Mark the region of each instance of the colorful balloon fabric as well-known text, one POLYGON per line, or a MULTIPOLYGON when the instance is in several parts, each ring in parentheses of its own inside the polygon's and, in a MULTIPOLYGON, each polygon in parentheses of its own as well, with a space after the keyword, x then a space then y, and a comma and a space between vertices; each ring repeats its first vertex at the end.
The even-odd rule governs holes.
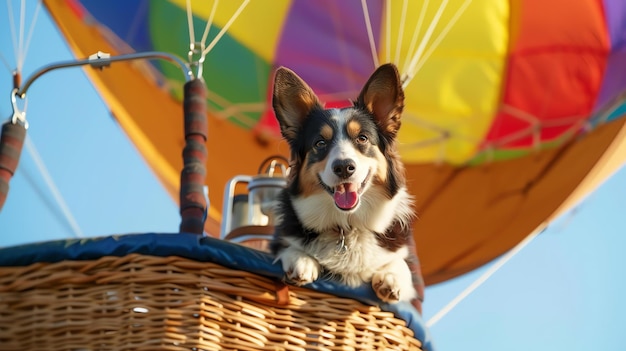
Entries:
MULTIPOLYGON (((202 66, 209 93, 210 120, 207 182, 212 190, 209 231, 214 231, 221 217, 222 193, 226 181, 237 174, 252 174, 267 155, 285 152, 271 108, 270 96, 273 71, 277 66, 288 66, 306 80, 328 106, 346 106, 355 96, 378 64, 395 62, 405 80, 406 104, 400 136, 400 153, 407 166, 410 189, 416 196, 420 220, 416 224, 416 239, 428 283, 441 281, 480 266, 509 249, 525 236, 593 189, 625 160, 615 156, 626 106, 626 3, 622 0, 460 0, 438 1, 282 0, 222 1, 214 8, 213 1, 192 1, 193 42, 201 43, 208 20, 210 24, 204 47, 211 47, 202 66), (566 154, 581 149, 577 162, 566 154)), ((148 51, 167 51, 186 58, 191 47, 186 0, 150 1, 45 0, 48 9, 79 58, 101 49, 115 54, 148 51)), ((180 163, 180 129, 170 120, 155 119, 154 115, 180 104, 183 79, 179 69, 167 62, 140 63, 101 74, 87 72, 120 122, 169 191, 175 194, 180 163), (144 114, 157 101, 162 108, 144 114)))

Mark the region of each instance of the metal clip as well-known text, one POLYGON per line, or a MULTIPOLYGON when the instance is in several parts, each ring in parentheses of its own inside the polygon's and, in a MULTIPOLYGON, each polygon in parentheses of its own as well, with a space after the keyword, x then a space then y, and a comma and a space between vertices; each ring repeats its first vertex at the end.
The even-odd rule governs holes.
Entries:
POLYGON ((190 48, 188 54, 189 65, 193 70, 194 66, 196 70, 195 73, 195 77, 202 80, 203 68, 203 62, 204 64, 206 54, 204 52, 205 48, 205 44, 201 42, 190 43, 190 48))
POLYGON ((109 67, 111 63, 111 54, 99 51, 89 56, 88 61, 89 59, 89 64, 94 68, 98 68, 103 71, 104 67, 109 67))
MULTIPOLYGON (((16 88, 11 91, 11 104, 13 112, 11 119, 11 123, 15 124, 19 123, 26 129, 28 129, 28 123, 26 119, 26 112, 19 109, 17 105, 18 89, 16 88)), ((26 99, 23 96, 22 99, 26 99)))

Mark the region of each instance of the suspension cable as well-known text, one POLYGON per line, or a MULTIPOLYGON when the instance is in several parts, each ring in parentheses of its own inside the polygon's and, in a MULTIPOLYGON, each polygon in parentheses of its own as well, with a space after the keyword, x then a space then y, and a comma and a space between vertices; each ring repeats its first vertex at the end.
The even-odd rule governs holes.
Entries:
POLYGON ((219 1, 220 0, 214 0, 212 8, 208 19, 205 28, 201 41, 203 45, 205 44, 209 33, 210 27, 212 26, 214 17, 219 1))
POLYGON ((385 3, 385 14, 386 18, 385 29, 385 35, 386 41, 385 39, 386 44, 385 51, 385 62, 390 62, 391 58, 391 6, 392 0, 387 0, 385 3))
POLYGON ((397 65, 399 64, 399 60, 403 37, 406 17, 407 16, 407 12, 408 0, 404 0, 402 9, 401 14, 400 24, 399 25, 396 46, 396 50, 394 59, 394 63, 397 65))
POLYGON ((512 258, 516 255, 534 239, 544 230, 542 229, 537 229, 525 238, 514 247, 502 256, 486 271, 453 299, 426 322, 426 326, 430 328, 434 325, 461 302, 508 262, 512 258))
POLYGON ((4 55, 0 51, 0 61, 2 61, 4 65, 8 72, 12 72, 10 65, 4 55))
POLYGON ((23 48, 24 40, 24 35, 25 13, 25 0, 21 0, 20 12, 19 35, 18 47, 19 49, 18 56, 19 60, 17 62, 18 72, 21 68, 22 64, 24 60, 24 46, 23 48))
POLYGON ((27 134, 25 141, 26 149, 34 161, 37 168, 43 179, 53 196, 53 197, 71 228, 74 236, 78 238, 84 238, 83 234, 76 220, 51 176, 47 168, 35 146, 30 137, 27 134))
POLYGON ((188 26, 189 36, 190 43, 195 43, 195 31, 193 25, 193 18, 191 4, 191 0, 186 0, 186 10, 188 26))
POLYGON ((407 72, 410 59, 411 53, 413 53, 417 44, 419 36, 424 20, 426 12, 429 6, 429 0, 425 0, 422 4, 419 17, 414 29, 413 36, 410 43, 407 53, 402 71, 407 72))
POLYGON ((13 14, 13 8, 11 4, 12 0, 7 0, 7 11, 9 19, 9 24, 14 53, 15 55, 15 62, 19 62, 19 50, 18 46, 16 30, 15 26, 15 22, 13 14))
POLYGON ((375 69, 379 66, 379 62, 377 53, 376 44, 374 38, 371 21, 367 4, 366 0, 361 0, 361 4, 367 31, 370 48, 375 69))
POLYGON ((24 62, 26 58, 26 55, 28 51, 34 30, 35 25, 37 21, 38 15, 40 11, 41 5, 41 0, 38 0, 37 3, 31 24, 29 28, 29 29, 23 49, 22 48, 23 52, 22 62, 18 64, 18 71, 21 71, 24 62))
POLYGON ((208 54, 219 41, 222 37, 228 30, 232 24, 238 17, 248 4, 251 0, 244 0, 237 10, 235 12, 221 30, 217 35, 205 49, 202 53, 204 55, 208 54))
MULTIPOLYGON (((418 60, 421 59, 423 52, 440 20, 443 13, 448 4, 448 0, 443 0, 440 4, 425 33, 424 36, 420 42, 411 62, 409 65, 409 69, 407 73, 410 73, 415 65, 417 65, 418 60)), ((403 79, 404 82, 411 79, 413 75, 408 75, 409 79, 403 79)))
POLYGON ((416 55, 413 59, 403 82, 403 86, 406 87, 412 79, 422 67, 426 61, 438 46, 461 16, 469 5, 472 0, 465 0, 463 4, 459 7, 450 20, 439 34, 435 39, 432 44, 428 49, 423 55, 416 55))

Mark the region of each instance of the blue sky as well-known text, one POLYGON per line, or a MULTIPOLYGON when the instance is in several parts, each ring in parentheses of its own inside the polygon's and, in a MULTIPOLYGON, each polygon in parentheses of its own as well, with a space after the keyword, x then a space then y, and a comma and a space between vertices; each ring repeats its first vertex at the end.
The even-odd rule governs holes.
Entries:
MULTIPOLYGON (((573 211, 561 217, 500 270, 431 329, 438 350, 581 350, 586 349, 621 350, 623 329, 626 324, 626 302, 621 295, 626 285, 626 223, 623 219, 626 206, 626 171, 621 170, 573 211)), ((156 178, 108 112, 103 102, 80 69, 67 69, 46 75, 34 84, 28 94, 27 117, 30 124, 28 134, 84 236, 96 236, 153 231, 160 232, 176 232, 179 222, 177 206, 161 187, 156 178)), ((76 237, 64 216, 31 155, 25 149, 17 172, 12 181, 8 199, 0 214, 0 247, 24 243, 76 237)), ((39 15, 23 70, 26 77, 41 65, 73 58, 43 9, 39 15)), ((465 276, 427 289, 424 316, 427 320, 483 272, 483 268, 465 276)), ((0 6, 0 22, 5 28, 0 31, 0 52, 11 67, 15 66, 14 50, 8 25, 6 6, 0 6)), ((0 71, 0 93, 0 116, 10 117, 9 95, 11 84, 10 73, 3 62, 0 71)), ((35 1, 29 1, 25 18, 32 19, 35 1)))

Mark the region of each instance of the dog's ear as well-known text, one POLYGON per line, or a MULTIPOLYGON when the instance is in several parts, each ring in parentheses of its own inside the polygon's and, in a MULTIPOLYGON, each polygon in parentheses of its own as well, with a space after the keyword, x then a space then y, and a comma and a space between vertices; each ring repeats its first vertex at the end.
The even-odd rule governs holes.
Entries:
POLYGON ((401 116, 404 105, 404 94, 401 82, 396 66, 392 64, 386 64, 381 66, 374 72, 365 85, 355 103, 356 107, 365 108, 375 116, 376 121, 381 129, 390 136, 395 137, 401 125, 401 116))
POLYGON ((310 87, 297 75, 292 71, 284 67, 281 67, 276 70, 274 81, 273 98, 272 102, 275 114, 279 122, 282 135, 289 141, 294 140, 306 117, 314 108, 322 108, 317 97, 310 87))

